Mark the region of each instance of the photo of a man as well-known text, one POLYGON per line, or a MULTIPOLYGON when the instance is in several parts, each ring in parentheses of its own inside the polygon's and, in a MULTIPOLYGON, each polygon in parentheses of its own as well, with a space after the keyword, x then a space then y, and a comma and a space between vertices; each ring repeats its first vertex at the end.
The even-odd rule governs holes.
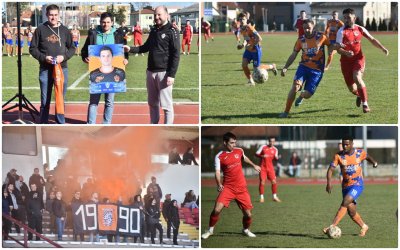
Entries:
POLYGON ((112 63, 113 57, 113 53, 112 49, 108 46, 103 46, 100 50, 100 55, 101 67, 98 68, 90 72, 90 82, 92 83, 109 82, 121 82, 125 81, 125 71, 122 69, 117 67, 113 67, 112 63))

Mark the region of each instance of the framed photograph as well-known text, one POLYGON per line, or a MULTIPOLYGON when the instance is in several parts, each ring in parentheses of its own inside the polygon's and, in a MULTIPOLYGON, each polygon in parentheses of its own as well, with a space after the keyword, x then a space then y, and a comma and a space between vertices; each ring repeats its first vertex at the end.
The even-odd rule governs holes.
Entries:
POLYGON ((123 63, 124 58, 123 45, 121 44, 109 44, 105 45, 89 45, 89 59, 90 57, 89 66, 89 90, 90 94, 115 93, 126 92, 126 81, 125 66, 123 63))

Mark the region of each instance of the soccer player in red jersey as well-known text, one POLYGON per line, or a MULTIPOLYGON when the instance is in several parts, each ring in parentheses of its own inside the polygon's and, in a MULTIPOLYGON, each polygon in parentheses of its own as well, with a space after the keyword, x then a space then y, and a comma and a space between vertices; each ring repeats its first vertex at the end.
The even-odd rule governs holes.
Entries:
MULTIPOLYGON (((336 37, 338 30, 345 24, 340 20, 338 18, 338 10, 337 12, 336 10, 332 12, 332 19, 328 20, 327 25, 325 32, 325 34, 328 38, 331 44, 335 44, 336 42, 336 37)), ((332 50, 329 54, 326 66, 325 65, 325 70, 328 70, 331 64, 335 50, 332 50)))
POLYGON ((297 39, 292 53, 287 60, 287 61, 281 72, 281 76, 285 76, 288 68, 292 64, 296 58, 298 53, 302 51, 301 61, 300 62, 293 80, 292 88, 289 91, 284 112, 279 115, 280 118, 287 118, 293 103, 296 97, 296 93, 304 87, 304 90, 296 100, 295 106, 299 106, 302 102, 303 98, 307 99, 312 97, 322 79, 325 66, 325 47, 330 45, 328 40, 324 34, 314 31, 314 21, 308 19, 303 22, 303 29, 305 30, 305 34, 301 37, 297 39))
POLYGON ((361 40, 363 36, 368 40, 376 47, 383 51, 387 56, 390 52, 363 27, 355 24, 356 16, 353 9, 348 8, 343 11, 343 15, 345 26, 344 26, 338 30, 335 47, 341 56, 340 63, 341 61, 341 68, 344 79, 350 92, 357 96, 356 101, 356 105, 358 108, 362 104, 364 113, 371 112, 367 102, 368 98, 366 86, 363 80, 363 75, 365 68, 365 57, 363 54, 361 47, 361 40))
MULTIPOLYGON (((339 166, 343 177, 342 184, 342 195, 343 197, 341 205, 331 225, 332 226, 337 226, 347 212, 353 221, 361 227, 359 236, 364 237, 369 228, 364 222, 356 210, 357 206, 356 199, 360 196, 363 191, 364 187, 362 171, 362 163, 365 159, 372 164, 375 169, 378 165, 377 161, 375 160, 362 149, 353 148, 353 138, 349 136, 342 137, 343 150, 336 153, 332 162, 327 172, 327 182, 326 191, 330 194, 332 190, 332 185, 331 181, 333 173, 337 166, 339 166)), ((324 234, 328 234, 329 227, 323 229, 324 234)))
POLYGON ((214 41, 214 37, 211 36, 211 25, 208 21, 204 20, 204 17, 202 17, 201 20, 201 24, 204 35, 204 37, 207 44, 209 40, 209 38, 211 38, 213 42, 214 41))
POLYGON ((235 19, 237 18, 234 18, 231 24, 231 28, 234 35, 238 44, 240 44, 240 22, 235 19))
POLYGON ((193 28, 190 24, 190 20, 187 20, 186 23, 186 25, 183 31, 182 46, 182 53, 185 55, 189 55, 190 51, 190 48, 193 36, 193 28), (185 45, 187 45, 187 52, 185 52, 185 45))
MULTIPOLYGON (((136 24, 133 28, 133 32, 132 33, 134 37, 134 46, 141 46, 143 44, 142 39, 142 30, 140 24, 140 22, 136 22, 136 24)), ((145 54, 141 53, 142 56, 145 56, 143 55, 145 54)), ((138 54, 135 54, 135 56, 138 56, 138 54)))
POLYGON ((278 149, 274 146, 275 142, 275 138, 271 136, 268 140, 269 144, 267 145, 263 145, 256 151, 256 156, 261 158, 261 170, 259 176, 259 186, 260 202, 263 203, 264 201, 264 189, 266 177, 271 183, 271 186, 273 198, 273 201, 277 202, 281 202, 277 195, 277 185, 276 178, 273 161, 279 159, 278 153, 278 149))
POLYGON ((307 15, 305 10, 301 10, 300 12, 300 16, 293 25, 293 28, 298 32, 298 36, 299 38, 304 35, 303 23, 306 19, 307 21, 307 15))
POLYGON ((243 149, 236 147, 236 136, 232 133, 229 132, 223 135, 223 141, 225 149, 217 154, 215 158, 215 178, 219 194, 216 200, 214 208, 210 216, 209 223, 209 228, 202 236, 203 240, 214 234, 214 227, 218 221, 220 213, 224 207, 228 208, 231 201, 235 200, 242 211, 243 215, 242 223, 243 227, 242 233, 249 237, 257 237, 249 230, 252 220, 251 210, 253 207, 245 178, 242 169, 242 159, 249 164, 258 172, 260 172, 260 167, 256 165, 248 158, 244 154, 243 149), (223 183, 221 180, 221 170, 224 176, 223 183))

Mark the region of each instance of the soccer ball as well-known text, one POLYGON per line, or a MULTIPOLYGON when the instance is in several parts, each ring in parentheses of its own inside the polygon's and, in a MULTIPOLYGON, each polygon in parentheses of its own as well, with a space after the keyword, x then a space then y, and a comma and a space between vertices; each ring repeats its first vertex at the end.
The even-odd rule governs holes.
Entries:
POLYGON ((330 226, 328 232, 328 234, 329 238, 336 239, 340 238, 341 236, 341 229, 339 227, 335 226, 330 226))
POLYGON ((257 83, 265 83, 268 79, 268 71, 265 69, 255 69, 252 74, 253 80, 257 83))

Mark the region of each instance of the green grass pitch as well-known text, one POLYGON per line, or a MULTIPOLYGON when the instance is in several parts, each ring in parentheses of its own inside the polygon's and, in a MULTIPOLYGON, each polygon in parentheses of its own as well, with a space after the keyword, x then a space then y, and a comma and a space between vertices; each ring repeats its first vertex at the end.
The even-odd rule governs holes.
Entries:
MULTIPOLYGON (((312 98, 304 101, 300 107, 292 107, 289 119, 279 119, 278 115, 284 110, 288 92, 292 85, 294 75, 300 59, 301 51, 288 71, 286 77, 275 76, 269 71, 269 80, 263 84, 259 84, 254 87, 247 86, 247 81, 241 68, 243 50, 237 51, 236 46, 236 41, 233 35, 217 35, 214 41, 207 44, 202 40, 201 82, 202 86, 202 122, 209 124, 263 124, 267 123, 278 124, 350 124, 362 123, 371 124, 392 124, 397 123, 398 111, 398 41, 397 34, 373 34, 380 42, 389 49, 390 53, 387 58, 380 49, 373 47, 368 40, 363 39, 363 51, 366 56, 366 68, 364 79, 367 87, 371 112, 363 115, 362 109, 355 106, 355 97, 347 90, 340 68, 340 56, 336 54, 329 71, 326 71, 316 92, 312 98)), ((262 63, 275 63, 280 71, 293 49, 296 38, 295 33, 289 34, 262 34, 262 46, 263 52, 262 63)))
MULTIPOLYGON (((173 93, 174 101, 191 102, 199 102, 199 57, 197 51, 197 47, 194 42, 191 49, 192 53, 190 56, 181 56, 178 70, 175 81, 173 93)), ((147 54, 136 57, 130 53, 129 62, 126 69, 127 77, 127 92, 116 94, 115 99, 116 102, 147 102, 146 78, 147 58, 147 54)), ((67 92, 66 101, 89 102, 88 80, 88 76, 82 79, 75 88, 70 88, 73 83, 88 71, 88 66, 82 61, 80 56, 75 56, 68 61, 68 68, 69 72, 68 79, 68 84, 69 88, 67 92)), ((30 101, 40 102, 39 79, 38 81, 39 64, 33 57, 29 57, 28 53, 28 48, 25 42, 24 53, 22 60, 22 66, 23 92, 30 101)), ((17 93, 18 89, 17 57, 11 57, 3 56, 2 61, 3 65, 2 70, 2 81, 3 91, 2 98, 3 102, 7 101, 17 93)), ((83 37, 80 42, 80 48, 82 48, 85 40, 83 37)), ((127 44, 133 45, 132 41, 127 44)))
MULTIPOLYGON (((341 199, 341 189, 339 185, 334 186, 333 193, 329 195, 325 191, 325 185, 278 185, 278 193, 283 202, 275 203, 271 201, 269 184, 266 188, 266 198, 265 203, 258 203, 258 187, 252 185, 249 189, 254 207, 253 212, 253 222, 250 229, 257 237, 252 239, 241 235, 242 223, 242 214, 235 202, 231 203, 229 208, 222 211, 219 221, 215 227, 214 234, 207 239, 200 242, 203 248, 227 248, 231 247, 240 248, 248 247, 255 248, 365 248, 398 248, 398 227, 395 213, 398 205, 398 185, 379 184, 366 185, 363 193, 358 200, 358 211, 370 229, 364 238, 358 237, 359 227, 346 215, 338 226, 342 229, 342 235, 340 239, 330 239, 322 233, 322 228, 330 224, 340 205, 341 199)), ((201 214, 201 228, 202 234, 208 227, 209 214, 212 210, 217 193, 216 188, 212 187, 202 187, 201 214)))

